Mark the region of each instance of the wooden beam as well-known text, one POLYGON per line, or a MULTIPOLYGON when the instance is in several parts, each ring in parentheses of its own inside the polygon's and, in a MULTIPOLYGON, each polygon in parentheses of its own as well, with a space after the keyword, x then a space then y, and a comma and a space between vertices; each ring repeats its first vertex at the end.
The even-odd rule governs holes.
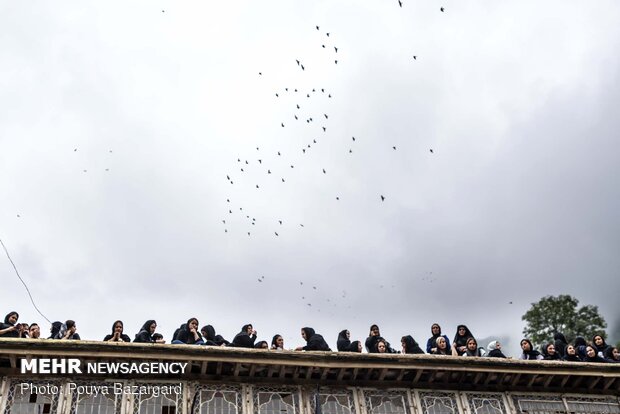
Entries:
POLYGON ((305 377, 306 381, 308 378, 309 380, 311 376, 314 368, 312 367, 307 367, 305 377))
POLYGON ((434 370, 429 378, 428 383, 433 383, 434 379, 435 381, 436 376, 439 371, 437 370, 435 370, 435 372, 434 370))
POLYGON ((217 364, 216 371, 216 375, 221 375, 222 369, 223 364, 222 361, 218 361, 217 364))
POLYGON ((358 373, 359 371, 359 367, 358 369, 357 367, 353 369, 353 372, 351 377, 350 380, 356 380, 357 378, 358 373))
POLYGON ((347 370, 344 368, 340 368, 338 372, 337 379, 337 381, 341 381, 343 379, 344 375, 345 374, 347 370))
POLYGON ((251 364, 249 375, 250 378, 254 377, 256 369, 256 364, 251 364))
POLYGON ((274 365, 270 365, 268 369, 267 377, 270 378, 272 377, 274 372, 275 372, 276 366, 274 365))
POLYGON ((538 376, 538 374, 534 374, 528 382, 527 386, 528 388, 531 387, 537 378, 538 376))
POLYGON ((488 373, 486 376, 484 383, 485 386, 489 384, 493 376, 493 374, 492 373, 488 373))
POLYGON ((553 379, 554 377, 554 375, 548 375, 548 377, 544 382, 544 388, 547 388, 553 379))
POLYGON ((203 361, 201 364, 201 374, 206 374, 207 370, 208 363, 207 361, 203 361))
POLYGON ((282 365, 280 369, 279 376, 280 378, 284 378, 286 373, 286 366, 284 365, 282 365))
POLYGON ((601 377, 593 377, 589 384, 588 385, 588 389, 592 390, 598 383, 601 379, 601 377))
POLYGON ((388 370, 387 368, 383 368, 380 373, 378 380, 381 381, 383 381, 385 377, 388 372, 388 370))
POLYGON ((400 369, 399 374, 397 377, 396 381, 398 382, 402 381, 403 378, 406 372, 406 370, 402 369, 400 369))
POLYGON ((414 378, 412 382, 414 384, 416 384, 419 380, 424 371, 423 369, 418 369, 414 378))
POLYGON ((483 373, 479 372, 478 372, 474 378, 473 383, 474 385, 478 384, 478 383, 483 375, 483 373))
POLYGON ((241 364, 239 363, 235 363, 234 365, 233 376, 238 378, 240 369, 241 368, 241 364))
POLYGON ((324 381, 327 377, 329 373, 330 368, 323 368, 323 370, 321 374, 321 380, 324 381))
POLYGON ((565 375, 561 381, 560 386, 558 387, 563 388, 571 377, 570 375, 565 375))
POLYGON ((604 386, 603 385, 603 390, 605 391, 610 388, 613 383, 615 382, 618 377, 611 377, 606 380, 604 386))

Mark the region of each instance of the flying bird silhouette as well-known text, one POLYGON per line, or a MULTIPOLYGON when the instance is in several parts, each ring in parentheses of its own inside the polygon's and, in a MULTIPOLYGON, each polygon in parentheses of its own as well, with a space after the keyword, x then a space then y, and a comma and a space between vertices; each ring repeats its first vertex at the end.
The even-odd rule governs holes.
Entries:
POLYGON ((444 12, 445 8, 444 10, 444 7, 441 7, 440 10, 442 12, 444 12))
POLYGON ((382 194, 380 197, 382 202, 383 200, 384 202, 385 198, 382 194))

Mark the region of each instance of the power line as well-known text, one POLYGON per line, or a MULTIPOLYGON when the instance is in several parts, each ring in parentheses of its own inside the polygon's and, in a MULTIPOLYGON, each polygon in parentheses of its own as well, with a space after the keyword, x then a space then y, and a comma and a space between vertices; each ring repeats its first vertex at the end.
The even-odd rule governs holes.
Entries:
POLYGON ((14 269, 17 276, 24 286, 32 303, 32 304, 38 313, 46 320, 51 324, 51 322, 39 309, 36 305, 28 287, 20 275, 13 261, 10 256, 8 250, 0 238, 0 243, 2 246, 8 258, 14 269))

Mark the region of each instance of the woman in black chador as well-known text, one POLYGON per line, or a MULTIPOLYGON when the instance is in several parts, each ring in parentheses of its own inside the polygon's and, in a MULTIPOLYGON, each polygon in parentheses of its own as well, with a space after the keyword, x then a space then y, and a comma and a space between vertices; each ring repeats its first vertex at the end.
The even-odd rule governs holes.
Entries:
POLYGON ((455 350, 457 355, 463 355, 467 350, 467 342, 469 338, 475 338, 469 329, 464 325, 458 325, 456 333, 451 347, 455 350))
POLYGON ((380 331, 378 325, 374 324, 370 328, 369 337, 366 339, 365 344, 366 350, 370 353, 377 353, 377 341, 381 340, 385 341, 386 347, 386 353, 396 353, 396 351, 392 349, 388 341, 380 335, 380 331))
POLYGON ((361 345, 360 341, 356 341, 350 342, 350 332, 345 329, 340 332, 338 336, 337 343, 337 350, 341 352, 361 352, 361 345))
POLYGON ((432 354, 436 352, 437 338, 441 336, 445 339, 448 350, 451 346, 449 339, 446 335, 441 335, 441 328, 439 324, 433 323, 431 327, 431 331, 432 335, 427 341, 426 348, 426 353, 432 354))
POLYGON ((139 333, 135 335, 134 342, 139 343, 164 343, 163 337, 162 339, 156 339, 154 336, 157 325, 156 320, 147 320, 140 329, 139 333))
POLYGON ((532 344, 530 340, 525 338, 521 340, 520 344, 522 351, 522 353, 519 359, 526 360, 540 360, 545 359, 541 353, 534 349, 532 344))
POLYGON ((602 357, 597 354, 596 349, 595 347, 591 345, 587 345, 586 350, 586 357, 584 358, 584 362, 606 363, 608 362, 602 357))
POLYGON ((277 334, 273 336, 270 349, 272 350, 276 350, 280 351, 284 350, 284 341, 282 336, 278 334, 277 334))
POLYGON ((424 354, 424 352, 420 347, 419 345, 410 334, 401 338, 401 343, 404 355, 405 354, 424 354))
POLYGON ((123 321, 118 320, 113 323, 112 329, 112 333, 105 336, 103 341, 118 342, 131 342, 129 336, 123 333, 123 321))
POLYGON ((574 346, 570 344, 568 344, 565 348, 565 354, 563 359, 564 361, 577 362, 582 362, 581 358, 577 355, 577 352, 574 346))
POLYGON ((257 336, 257 332, 253 328, 252 324, 247 324, 242 327, 240 332, 234 337, 232 344, 235 347, 250 348, 254 348, 255 343, 257 336))
POLYGON ((211 346, 230 346, 230 342, 228 341, 220 335, 217 335, 215 330, 212 325, 207 325, 200 329, 206 345, 211 346))
POLYGON ((4 323, 0 323, 0 337, 11 338, 18 338, 22 337, 23 329, 22 325, 17 323, 19 316, 17 312, 14 311, 7 314, 4 319, 4 323))
POLYGON ((185 325, 185 327, 179 330, 178 334, 175 340, 172 341, 173 344, 203 345, 204 343, 203 339, 198 329, 199 322, 198 322, 197 318, 190 318, 185 325))
POLYGON ((597 355, 603 358, 605 353, 610 346, 605 341, 605 340, 602 335, 598 334, 597 334, 593 336, 592 341, 592 346, 595 350, 597 353, 597 355))
POLYGON ((543 345, 542 352, 545 361, 546 360, 560 360, 562 359, 557 351, 556 351, 554 343, 549 343, 545 345, 543 345))
POLYGON ((302 351, 300 350, 309 351, 331 351, 328 345, 322 336, 322 335, 315 333, 314 329, 309 327, 305 327, 301 329, 301 334, 302 338, 307 342, 306 346, 296 348, 296 351, 302 351))

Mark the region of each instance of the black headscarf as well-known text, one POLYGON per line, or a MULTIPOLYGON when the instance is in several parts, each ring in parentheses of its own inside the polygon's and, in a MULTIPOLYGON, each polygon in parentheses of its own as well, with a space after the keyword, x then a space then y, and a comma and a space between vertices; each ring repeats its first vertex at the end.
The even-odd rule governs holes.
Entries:
POLYGON ((273 336, 271 343, 271 349, 278 350, 279 348, 279 347, 276 341, 279 337, 283 337, 279 334, 277 334, 273 336))
POLYGON ((563 358, 565 354, 565 350, 568 343, 563 333, 558 332, 554 334, 554 345, 557 353, 559 354, 560 358, 563 358))
POLYGON ((361 353, 361 342, 357 340, 355 341, 353 341, 350 345, 348 351, 351 352, 361 353))
POLYGON ((108 341, 114 337, 115 330, 114 327, 118 324, 120 323, 121 327, 121 331, 120 338, 123 342, 131 342, 131 340, 128 335, 124 334, 123 335, 123 330, 124 326, 123 322, 119 320, 118 320, 113 323, 112 328, 111 334, 105 336, 103 340, 104 341, 108 341))
POLYGON ((420 347, 419 345, 411 335, 406 335, 401 338, 401 342, 405 343, 404 344, 404 347, 403 352, 406 354, 424 354, 424 352, 420 347))
POLYGON ((536 360, 541 353, 533 348, 532 342, 528 339, 523 339, 519 342, 521 343, 524 341, 528 343, 531 350, 527 351, 523 351, 522 349, 522 352, 525 357, 524 359, 531 360, 536 360))
MULTIPOLYGON (((5 329, 13 327, 17 325, 10 322, 9 319, 12 315, 16 315, 19 319, 19 315, 16 311, 12 311, 6 315, 4 319, 4 323, 0 323, 0 329, 5 329)), ((20 335, 19 331, 16 329, 9 332, 7 332, 1 335, 0 336, 5 337, 13 337, 18 338, 20 335)))
POLYGON ((457 347, 464 346, 466 346, 468 338, 474 338, 474 336, 471 332, 467 327, 466 325, 458 325, 457 328, 455 336, 453 342, 457 347), (465 328, 465 334, 460 336, 459 332, 460 327, 461 328, 465 328))
POLYGON ((605 352, 604 356, 608 363, 609 362, 616 363, 620 363, 620 359, 615 359, 613 353, 613 351, 619 349, 610 345, 605 352))
POLYGON ((147 320, 143 325, 140 330, 138 334, 135 335, 134 342, 139 343, 149 343, 154 342, 150 330, 150 328, 152 324, 156 324, 156 320, 147 320))
POLYGON ((203 333, 204 340, 206 345, 217 346, 221 346, 223 343, 226 347, 230 345, 230 342, 225 339, 220 335, 217 335, 215 330, 212 325, 206 325, 201 328, 201 333, 203 333))
POLYGON ((544 357, 545 360, 560 360, 562 359, 558 352, 557 351, 552 355, 550 355, 548 349, 551 345, 552 346, 556 347, 554 343, 548 343, 548 344, 542 346, 542 353, 544 357))
POLYGON ((602 335, 598 334, 597 334, 592 337, 592 345, 595 350, 600 357, 600 353, 604 355, 605 351, 611 346, 606 343, 605 339, 602 335), (600 337, 602 339, 603 343, 599 346, 597 346, 594 340, 596 337, 600 337))
POLYGON ((301 329, 305 334, 305 338, 307 345, 303 347, 304 350, 309 351, 331 351, 328 345, 324 339, 321 334, 316 334, 313 328, 305 327, 301 329))
POLYGON ((351 345, 351 342, 349 338, 347 338, 347 332, 350 332, 346 329, 341 331, 338 335, 337 344, 337 350, 341 352, 349 352, 349 349, 351 345))
POLYGON ((236 347, 249 348, 254 348, 254 344, 256 339, 256 335, 251 336, 247 333, 248 327, 253 326, 252 324, 247 324, 242 326, 241 331, 235 336, 233 340, 232 345, 236 347))
POLYGON ((47 339, 56 339, 56 337, 60 331, 60 330, 62 326, 62 322, 58 321, 56 321, 52 323, 50 332, 51 334, 49 338, 47 339))

